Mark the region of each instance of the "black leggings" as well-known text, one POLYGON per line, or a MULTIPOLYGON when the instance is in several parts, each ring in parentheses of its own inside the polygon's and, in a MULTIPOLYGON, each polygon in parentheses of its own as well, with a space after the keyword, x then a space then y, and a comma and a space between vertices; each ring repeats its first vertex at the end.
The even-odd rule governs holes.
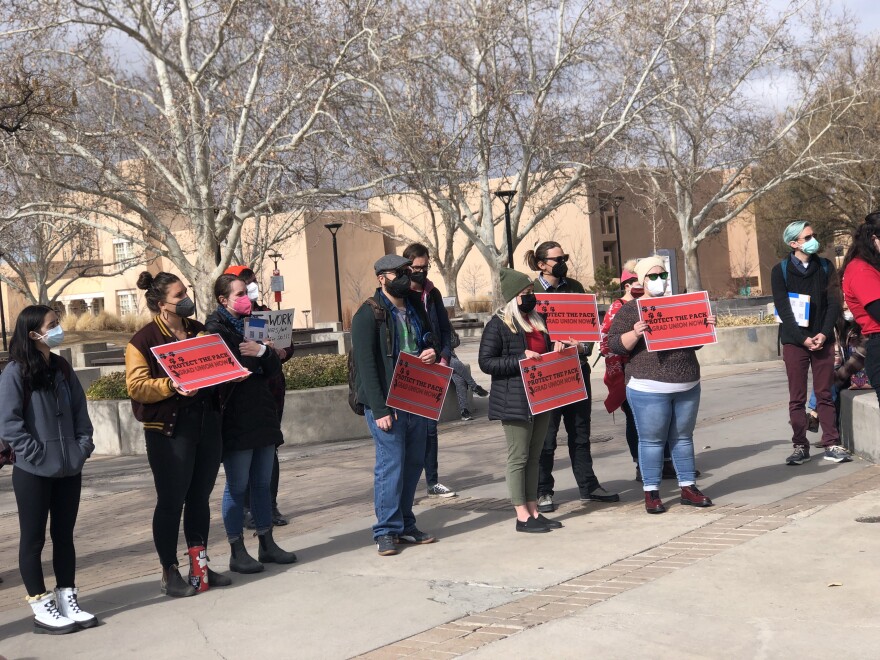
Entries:
POLYGON ((197 403, 179 410, 177 427, 173 438, 154 431, 145 431, 147 454, 157 493, 157 502, 153 517, 153 534, 155 546, 163 568, 178 565, 177 546, 181 515, 183 513, 184 536, 188 547, 207 546, 210 523, 209 501, 221 463, 222 448, 219 413, 207 404, 197 403))
POLYGON ((15 466, 12 476, 12 482, 17 504, 20 529, 19 566, 22 579, 29 596, 38 596, 46 592, 41 556, 45 541, 47 519, 51 514, 50 533, 53 545, 53 567, 57 588, 75 588, 75 577, 76 559, 73 534, 79 508, 81 488, 81 474, 60 478, 53 478, 37 476, 15 466))

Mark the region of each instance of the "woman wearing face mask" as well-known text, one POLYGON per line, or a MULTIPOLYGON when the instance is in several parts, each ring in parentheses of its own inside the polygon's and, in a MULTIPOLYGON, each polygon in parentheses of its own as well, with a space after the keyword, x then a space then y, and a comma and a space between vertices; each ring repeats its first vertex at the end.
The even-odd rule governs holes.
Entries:
POLYGON ((208 333, 218 333, 238 360, 252 375, 243 381, 222 386, 223 416, 222 422, 223 458, 226 481, 223 498, 223 521, 231 548, 230 570, 241 573, 255 573, 264 570, 264 563, 290 564, 296 561, 296 555, 279 548, 273 538, 270 486, 275 448, 282 438, 278 413, 269 382, 281 369, 280 358, 272 346, 244 339, 244 319, 251 314, 252 306, 244 280, 232 275, 221 275, 215 283, 214 293, 219 307, 205 320, 208 333), (250 488, 251 511, 259 541, 258 560, 249 555, 245 547, 243 533, 243 518, 245 491, 250 488))
POLYGON ((98 619, 79 608, 75 583, 76 556, 73 537, 80 499, 82 467, 94 448, 92 441, 93 428, 89 418, 84 391, 69 364, 49 350, 61 344, 64 336, 56 312, 49 307, 38 305, 24 308, 19 314, 9 349, 10 361, 0 376, 0 437, 12 447, 15 457, 12 479, 20 527, 19 568, 28 595, 26 599, 34 612, 34 633, 63 634, 95 626, 98 619), (47 520, 50 516, 56 586, 54 592, 46 592, 41 560, 47 520))
POLYGON ((623 290, 623 296, 612 303, 605 315, 601 329, 600 353, 605 358, 606 368, 604 381, 609 393, 605 401, 605 408, 611 414, 619 408, 623 410, 626 421, 626 440, 632 458, 636 465, 636 480, 641 482, 641 475, 638 463, 638 434, 632 410, 626 398, 626 391, 624 370, 629 358, 628 354, 619 355, 612 352, 608 345, 608 333, 619 310, 627 303, 644 296, 644 289, 634 271, 636 260, 632 259, 625 264, 620 279, 620 284, 623 290))
POLYGON ((880 401, 880 210, 868 215, 864 223, 856 230, 853 240, 842 265, 841 272, 845 300, 863 334, 868 337, 865 347, 865 372, 880 401))
MULTIPOLYGON (((516 531, 528 533, 544 533, 562 527, 561 523, 547 519, 537 510, 538 463, 549 421, 549 413, 531 415, 521 374, 519 360, 527 358, 537 358, 552 349, 543 319, 534 311, 536 304, 533 285, 527 276, 514 270, 502 268, 500 273, 501 291, 505 305, 489 320, 482 334, 478 359, 481 370, 492 377, 488 415, 490 420, 501 420, 507 441, 508 452, 506 480, 516 515, 516 531)), ((552 348, 561 350, 565 347, 558 342, 552 348)))
MULTIPOLYGON (((155 275, 145 271, 139 275, 137 286, 144 291, 146 304, 154 319, 133 336, 126 349, 126 382, 135 418, 144 425, 147 455, 154 481, 157 497, 152 523, 153 538, 162 569, 161 592, 172 597, 195 596, 197 589, 182 578, 178 569, 177 544, 182 514, 191 571, 200 551, 204 552, 207 546, 210 523, 209 501, 219 469, 221 454, 219 403, 217 388, 185 390, 174 384, 152 353, 151 348, 195 337, 204 331, 204 326, 192 318, 196 308, 183 283, 175 274, 160 272, 155 275)), ((229 578, 208 568, 208 586, 225 586, 231 583, 229 578)))
MULTIPOLYGON (((632 408, 639 437, 639 463, 642 477, 646 511, 650 513, 662 513, 666 510, 658 494, 662 473, 664 445, 669 444, 681 491, 680 502, 685 505, 707 507, 713 504, 697 487, 694 461, 693 436, 700 400, 700 366, 693 348, 648 352, 644 339, 647 323, 639 320, 638 301, 634 300, 623 305, 614 318, 608 336, 609 351, 630 357, 625 369, 626 397, 632 408)), ((666 291, 668 276, 663 259, 655 256, 638 261, 635 267, 636 280, 643 285, 645 298, 663 296, 666 291)), ((707 322, 713 326, 717 320, 710 314, 707 322)))

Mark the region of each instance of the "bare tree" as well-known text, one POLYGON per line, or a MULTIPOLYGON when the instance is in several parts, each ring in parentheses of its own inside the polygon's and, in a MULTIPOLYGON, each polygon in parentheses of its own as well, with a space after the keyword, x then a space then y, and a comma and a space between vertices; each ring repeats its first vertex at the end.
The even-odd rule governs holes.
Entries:
POLYGON ((476 264, 472 263, 461 272, 461 285, 466 292, 470 295, 471 299, 477 298, 478 294, 484 292, 487 286, 487 283, 483 276, 483 270, 476 264))
POLYGON ((65 193, 63 206, 54 205, 53 217, 75 219, 97 227, 109 220, 129 228, 132 240, 169 258, 194 286, 200 311, 212 308, 211 284, 232 260, 245 222, 260 215, 321 208, 329 202, 370 188, 348 165, 347 146, 337 119, 342 109, 360 95, 381 61, 382 44, 377 31, 388 5, 381 0, 331 0, 317 4, 308 0, 226 0, 208 3, 174 0, 157 4, 151 0, 38 0, 21 6, 22 22, 53 24, 41 34, 43 60, 80 89, 78 111, 63 124, 33 121, 33 132, 17 133, 6 162, 21 175, 50 183, 65 193), (121 44, 126 60, 114 54, 113 44, 121 44), (67 32, 51 26, 67 24, 67 32))

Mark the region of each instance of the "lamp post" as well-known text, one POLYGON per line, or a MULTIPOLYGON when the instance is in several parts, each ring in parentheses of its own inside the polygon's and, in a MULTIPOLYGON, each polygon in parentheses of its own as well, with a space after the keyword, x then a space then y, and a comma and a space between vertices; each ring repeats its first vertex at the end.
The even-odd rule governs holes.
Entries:
POLYGON ((509 209, 511 201, 516 194, 516 190, 503 190, 499 189, 494 194, 503 202, 505 209, 505 217, 506 235, 508 258, 508 268, 514 268, 513 257, 513 251, 511 227, 510 211, 509 209))
POLYGON ((273 291, 276 304, 276 309, 280 310, 281 308, 282 292, 284 288, 283 283, 283 279, 280 275, 280 271, 278 267, 278 261, 283 259, 283 255, 276 252, 273 252, 266 256, 273 260, 274 265, 273 270, 272 283, 271 287, 273 291))
POLYGON ((624 200, 624 196, 614 196, 611 201, 613 206, 614 214, 615 231, 618 263, 618 270, 622 272, 623 265, 622 260, 622 255, 621 238, 619 226, 619 208, 624 200))
POLYGON ((339 274, 337 239, 336 235, 338 231, 343 225, 338 223, 327 223, 324 225, 330 232, 332 236, 336 292, 337 310, 338 322, 341 324, 343 320, 342 317, 341 294, 339 274))

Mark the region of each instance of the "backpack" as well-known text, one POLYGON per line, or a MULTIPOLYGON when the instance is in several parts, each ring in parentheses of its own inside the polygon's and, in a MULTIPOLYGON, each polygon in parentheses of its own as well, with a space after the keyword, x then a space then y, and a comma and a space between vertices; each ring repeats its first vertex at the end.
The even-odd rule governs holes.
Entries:
MULTIPOLYGON (((354 347, 347 356, 348 376, 348 403, 353 412, 358 415, 364 416, 365 412, 364 404, 358 401, 357 396, 357 370, 356 363, 354 359, 354 347)), ((362 305, 369 305, 373 312, 376 330, 378 332, 380 327, 386 323, 387 315, 386 309, 377 301, 372 297, 365 300, 362 305)))
MULTIPOLYGON (((0 468, 7 464, 10 465, 14 464, 15 456, 14 450, 10 444, 0 439, 0 468)), ((23 378, 23 399, 22 413, 26 410, 30 404, 33 392, 30 382, 30 378, 23 378)), ((56 363, 62 372, 63 376, 69 387, 73 375, 71 367, 63 358, 56 363)))
MULTIPOLYGON (((787 290, 788 278, 787 267, 790 257, 783 259, 780 263, 781 268, 785 286, 787 290)), ((830 272, 830 263, 828 259, 820 257, 820 262, 825 273, 827 278, 830 272)))

